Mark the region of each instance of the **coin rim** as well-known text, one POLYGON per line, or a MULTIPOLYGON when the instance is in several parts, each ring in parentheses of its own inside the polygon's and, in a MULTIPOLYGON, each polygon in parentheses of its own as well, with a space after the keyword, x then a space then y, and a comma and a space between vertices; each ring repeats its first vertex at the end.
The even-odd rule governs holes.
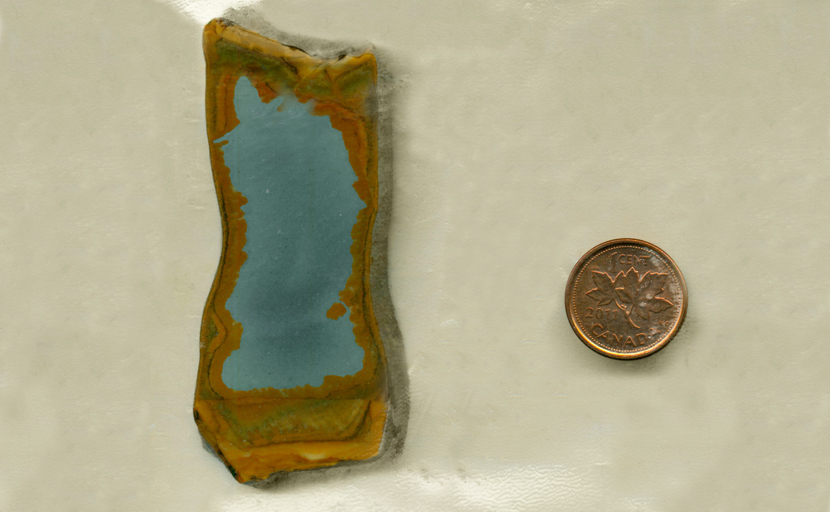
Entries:
POLYGON ((583 343, 596 352, 604 356, 615 359, 626 360, 639 359, 651 355, 665 347, 676 334, 684 322, 688 303, 688 293, 684 277, 678 266, 666 252, 654 244, 643 240, 631 238, 620 238, 604 242, 594 247, 585 253, 573 267, 565 288, 565 303, 566 315, 573 330, 583 343), (611 246, 626 245, 642 245, 656 252, 664 258, 675 271, 681 290, 682 302, 680 314, 674 326, 668 333, 663 340, 647 349, 637 352, 617 352, 603 348, 591 340, 589 336, 582 331, 571 310, 571 301, 573 294, 575 281, 581 268, 598 252, 611 246))

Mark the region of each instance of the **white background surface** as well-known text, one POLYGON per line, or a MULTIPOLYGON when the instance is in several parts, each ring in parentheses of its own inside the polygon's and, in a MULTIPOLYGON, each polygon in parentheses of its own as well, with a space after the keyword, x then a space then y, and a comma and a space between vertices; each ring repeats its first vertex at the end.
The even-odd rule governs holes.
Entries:
POLYGON ((383 51, 396 78, 394 196, 389 268, 391 291, 407 351, 412 411, 404 453, 388 466, 301 480, 267 491, 240 485, 202 446, 191 413, 202 309, 218 262, 221 234, 205 135, 201 25, 232 2, 0 0, 0 484, 0 510, 158 511, 399 510, 827 511, 830 498, 830 321, 828 131, 828 3, 815 1, 400 1, 263 1, 255 9, 282 31, 330 39, 372 42, 383 51), (563 310, 564 285, 573 264, 590 246, 617 236, 644 238, 664 248, 686 275, 691 300, 685 327, 665 351, 637 363, 607 360, 585 348, 570 330, 563 310))

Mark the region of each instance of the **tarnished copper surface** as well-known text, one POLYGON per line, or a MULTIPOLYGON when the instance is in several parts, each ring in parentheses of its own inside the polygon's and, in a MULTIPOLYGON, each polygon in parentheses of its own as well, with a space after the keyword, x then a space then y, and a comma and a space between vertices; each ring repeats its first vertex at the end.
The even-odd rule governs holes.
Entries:
POLYGON ((666 346, 679 329, 685 316, 688 299, 684 278, 674 261, 663 251, 651 243, 634 239, 617 239, 602 243, 586 253, 575 266, 567 283, 565 300, 568 319, 578 337, 590 348, 606 356, 619 359, 634 359, 648 356, 666 346))

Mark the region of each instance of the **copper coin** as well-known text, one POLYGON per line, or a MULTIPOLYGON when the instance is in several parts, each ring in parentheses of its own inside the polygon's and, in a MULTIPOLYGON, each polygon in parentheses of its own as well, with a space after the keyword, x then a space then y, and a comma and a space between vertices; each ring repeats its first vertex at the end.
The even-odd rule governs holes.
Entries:
POLYGON ((634 239, 616 239, 599 244, 583 256, 573 269, 567 284, 565 300, 568 319, 577 336, 590 348, 608 357, 620 359, 635 359, 650 355, 667 345, 680 328, 686 313, 688 297, 684 278, 674 261, 662 250, 651 243, 634 239))

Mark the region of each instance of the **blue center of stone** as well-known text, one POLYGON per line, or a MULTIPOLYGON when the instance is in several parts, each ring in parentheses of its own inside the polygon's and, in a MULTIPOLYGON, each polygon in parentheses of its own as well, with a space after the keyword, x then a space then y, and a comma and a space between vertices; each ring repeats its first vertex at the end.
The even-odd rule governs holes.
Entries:
POLYGON ((241 77, 235 87, 234 106, 240 124, 216 142, 225 142, 222 149, 233 187, 248 199, 242 208, 247 226, 245 250, 247 255, 226 308, 243 329, 240 346, 224 363, 222 378, 226 386, 237 391, 264 388, 290 388, 303 385, 320 386, 327 375, 347 376, 357 373, 362 367, 364 351, 356 342, 348 312, 334 321, 326 316, 352 272, 351 233, 359 211, 366 206, 352 186, 356 180, 341 133, 333 127, 327 116, 315 116, 311 112, 312 105, 299 103, 293 96, 283 95, 266 104, 247 78, 241 77))

